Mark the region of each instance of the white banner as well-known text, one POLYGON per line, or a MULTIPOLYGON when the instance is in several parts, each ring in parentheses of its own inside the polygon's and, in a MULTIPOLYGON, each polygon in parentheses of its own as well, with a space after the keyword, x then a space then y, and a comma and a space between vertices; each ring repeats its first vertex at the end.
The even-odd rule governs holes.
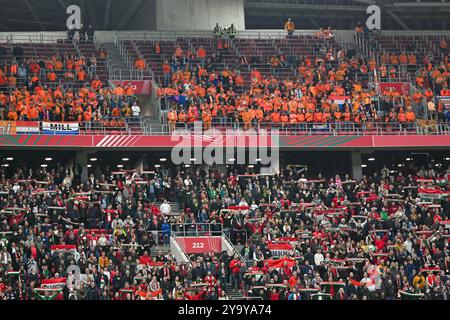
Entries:
POLYGON ((42 132, 46 134, 62 134, 67 135, 74 134, 78 134, 79 128, 79 124, 76 122, 42 122, 42 132))

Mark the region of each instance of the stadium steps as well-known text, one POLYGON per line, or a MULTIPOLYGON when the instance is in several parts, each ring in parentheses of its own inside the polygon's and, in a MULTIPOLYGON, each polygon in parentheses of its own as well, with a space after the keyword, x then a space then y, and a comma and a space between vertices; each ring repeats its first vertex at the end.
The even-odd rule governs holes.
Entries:
POLYGON ((126 63, 121 56, 115 45, 111 42, 112 43, 103 43, 103 47, 107 50, 108 54, 108 58, 111 62, 110 67, 110 71, 112 75, 116 75, 120 74, 122 79, 131 79, 131 75, 130 70, 126 63))
POLYGON ((170 253, 171 251, 171 249, 170 245, 155 245, 157 246, 152 247, 149 254, 152 257, 159 257, 162 255, 166 255, 170 253))
MULTIPOLYGON (((176 215, 176 216, 180 215, 182 211, 179 206, 178 203, 174 202, 169 202, 169 203, 171 207, 171 215, 176 215)), ((156 204, 158 207, 159 208, 161 206, 162 202, 156 202, 156 204)))
POLYGON ((231 300, 243 300, 244 298, 244 297, 240 291, 234 289, 230 284, 226 284, 226 285, 224 288, 224 290, 226 294, 230 299, 231 300))

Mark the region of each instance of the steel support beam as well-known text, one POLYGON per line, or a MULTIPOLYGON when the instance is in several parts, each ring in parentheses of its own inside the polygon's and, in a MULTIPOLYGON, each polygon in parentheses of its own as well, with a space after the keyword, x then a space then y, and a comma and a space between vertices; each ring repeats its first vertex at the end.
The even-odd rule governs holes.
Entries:
POLYGON ((410 30, 410 29, 394 12, 390 10, 385 11, 405 30, 410 30))
POLYGON ((108 29, 110 23, 111 9, 112 4, 112 0, 108 0, 106 1, 105 14, 103 24, 103 29, 106 30, 108 29))
POLYGON ((30 12, 37 23, 38 23, 42 30, 46 31, 47 29, 42 22, 31 5, 32 4, 28 1, 30 0, 24 0, 24 2, 27 8, 30 12))

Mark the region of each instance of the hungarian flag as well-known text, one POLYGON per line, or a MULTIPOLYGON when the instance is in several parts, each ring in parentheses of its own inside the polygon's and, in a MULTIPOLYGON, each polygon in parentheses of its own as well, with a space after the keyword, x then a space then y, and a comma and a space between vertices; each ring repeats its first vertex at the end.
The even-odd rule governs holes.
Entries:
POLYGON ((325 281, 320 283, 320 286, 324 286, 326 291, 328 287, 328 293, 332 296, 334 296, 336 291, 339 288, 345 286, 345 282, 341 281, 325 281))
POLYGON ((298 241, 298 239, 294 237, 281 237, 274 239, 274 242, 281 242, 285 243, 287 242, 296 244, 298 241))
POLYGON ((69 252, 73 253, 77 251, 76 249, 76 245, 53 245, 49 248, 51 248, 51 253, 54 254, 60 252, 69 252))
POLYGON ((418 194, 420 198, 441 200, 444 195, 443 191, 439 188, 419 188, 418 190, 418 194))
POLYGON ((423 298, 424 296, 424 294, 422 293, 411 293, 399 290, 399 295, 402 300, 419 300, 423 298))
POLYGON ((284 267, 286 262, 288 267, 292 267, 296 264, 294 259, 284 258, 281 259, 271 259, 267 260, 269 268, 280 268, 284 267))
POLYGON ((164 266, 164 262, 161 261, 159 262, 150 261, 148 264, 151 268, 152 267, 156 266, 158 268, 162 268, 164 266))
POLYGON ((315 294, 312 294, 311 296, 311 300, 332 300, 333 298, 331 294, 325 293, 319 293, 315 294))
POLYGON ((251 208, 248 206, 229 206, 228 209, 231 210, 237 210, 235 211, 242 210, 248 210, 251 208))
POLYGON ((59 277, 61 278, 57 278, 43 279, 41 283, 41 287, 45 289, 63 289, 66 284, 66 278, 64 277, 59 277))
POLYGON ((62 290, 61 288, 35 288, 34 291, 35 296, 37 300, 55 300, 60 294, 62 290))
POLYGON ((293 248, 291 244, 287 243, 269 243, 268 246, 269 250, 270 250, 272 255, 276 256, 280 256, 288 254, 293 248))
POLYGON ((449 181, 445 178, 447 177, 441 177, 436 179, 436 184, 440 187, 445 187, 448 183, 449 181))

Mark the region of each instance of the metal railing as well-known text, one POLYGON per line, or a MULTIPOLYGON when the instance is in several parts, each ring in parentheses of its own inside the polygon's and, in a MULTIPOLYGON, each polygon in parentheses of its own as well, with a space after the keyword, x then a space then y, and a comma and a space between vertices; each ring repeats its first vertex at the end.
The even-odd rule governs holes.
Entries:
POLYGON ((171 225, 171 235, 174 237, 202 237, 219 236, 223 236, 223 231, 222 224, 200 223, 175 223, 171 225), (194 228, 191 227, 194 226, 194 228))
MULTIPOLYGON (((412 135, 450 135, 450 123, 442 122, 430 122, 423 125, 418 122, 403 123, 393 122, 368 122, 364 123, 346 122, 330 122, 326 123, 306 122, 295 124, 254 123, 248 128, 243 122, 233 122, 231 117, 230 118, 215 119, 211 127, 217 130, 218 132, 227 131, 227 134, 235 132, 238 134, 244 134, 248 136, 257 135, 274 135, 285 136, 308 135, 351 136, 374 136, 395 135, 399 136, 412 135)), ((131 117, 127 118, 119 117, 116 118, 112 117, 101 121, 81 122, 77 125, 79 129, 76 135, 141 135, 145 136, 160 135, 169 135, 173 134, 168 123, 155 123, 154 117, 131 117)), ((176 123, 176 129, 179 130, 177 134, 198 134, 197 129, 194 130, 194 123, 176 123)), ((7 135, 17 134, 9 129, 6 120, 0 127, 0 134, 7 135)), ((49 133, 30 129, 30 132, 20 132, 39 135, 49 135, 49 133)), ((203 123, 199 122, 195 128, 202 128, 201 133, 206 131, 203 123)), ((60 133, 55 132, 56 135, 60 133)))

